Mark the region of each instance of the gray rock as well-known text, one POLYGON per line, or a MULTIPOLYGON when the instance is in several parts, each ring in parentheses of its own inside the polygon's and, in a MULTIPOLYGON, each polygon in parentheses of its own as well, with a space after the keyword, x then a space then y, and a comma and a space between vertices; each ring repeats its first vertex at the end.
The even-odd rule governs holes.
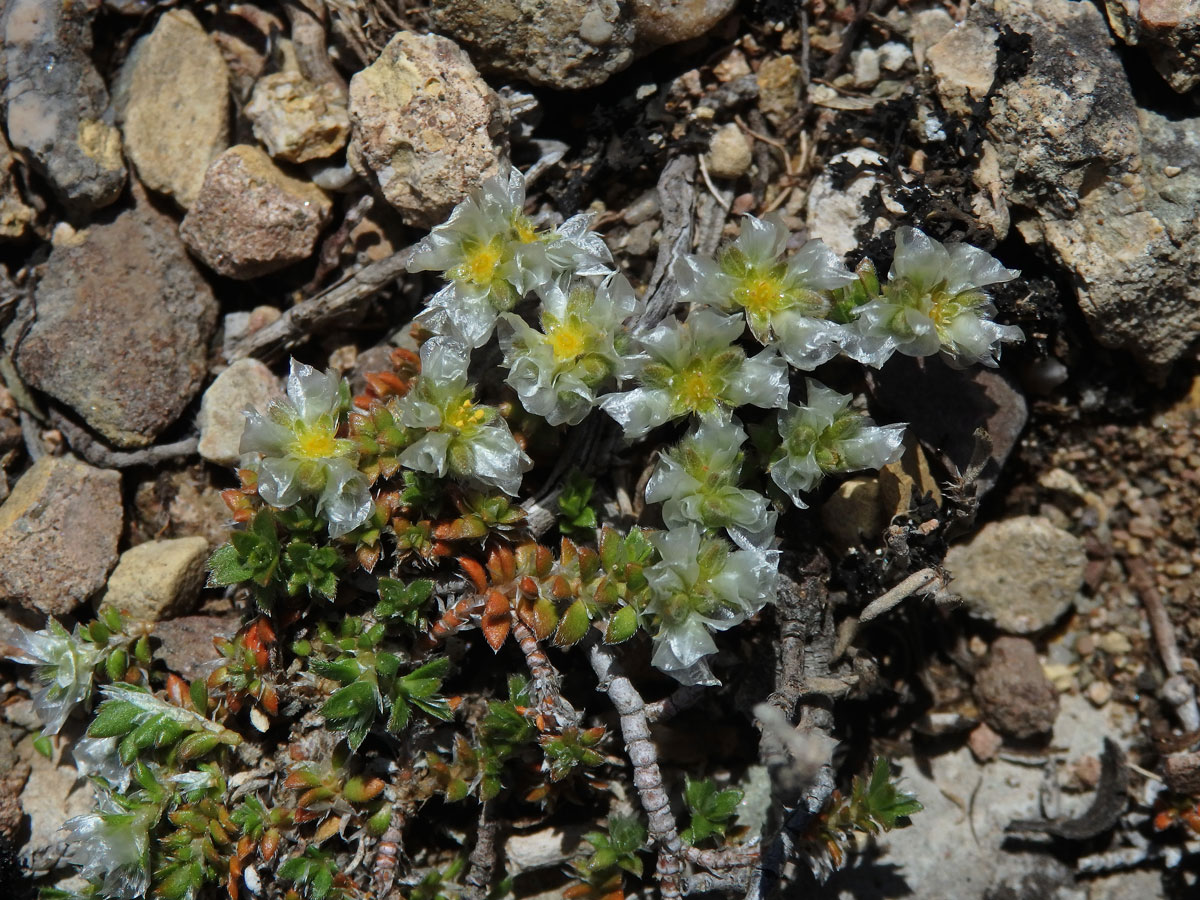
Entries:
POLYGON ((151 623, 190 611, 204 582, 210 543, 203 537, 194 536, 142 543, 125 551, 109 579, 101 604, 121 610, 129 620, 140 623, 151 623))
POLYGON ((444 37, 400 32, 389 43, 373 64, 355 74, 350 85, 351 141, 347 157, 356 170, 376 183, 386 200, 401 213, 407 223, 428 228, 444 220, 454 206, 491 175, 499 173, 505 123, 500 100, 478 74, 470 59, 458 46, 444 37))
POLYGON ((153 628, 152 635, 160 640, 160 644, 155 651, 155 655, 162 660, 169 669, 189 681, 208 675, 212 668, 211 664, 220 657, 213 644, 214 637, 232 638, 239 628, 240 617, 233 615, 228 617, 196 615, 179 617, 159 622, 153 628))
POLYGON ((125 181, 126 172, 122 158, 120 135, 114 126, 106 86, 91 61, 91 14, 96 5, 85 3, 63 3, 58 0, 9 0, 0 14, 0 31, 3 35, 3 97, 8 138, 16 148, 25 151, 61 197, 78 212, 87 212, 115 201, 125 181))
POLYGON ((1052 730, 1059 711, 1058 693, 1043 672, 1034 644, 1025 638, 1002 636, 993 643, 986 661, 975 674, 975 693, 984 721, 998 733, 1018 739, 1027 739, 1048 733, 1052 730))
POLYGON ((46 457, 37 461, 19 480, 0 510, 0 600, 11 600, 30 610, 50 615, 66 615, 103 586, 106 576, 116 562, 123 515, 119 472, 93 468, 70 457, 46 457))
POLYGON ((960 595, 973 615, 996 624, 1001 631, 1017 634, 1031 634, 1049 627, 1069 609, 1083 581, 1086 556, 1080 540, 1041 517, 1021 516, 985 525, 969 542, 951 547, 944 563, 953 577, 950 589, 960 595))
POLYGON ((343 95, 331 84, 315 85, 297 72, 279 72, 266 76, 255 83, 252 96, 243 113, 253 122, 254 136, 262 142, 272 157, 295 163, 327 158, 339 152, 349 137, 349 116, 343 95))
POLYGON ((630 65, 634 58, 635 28, 629 0, 563 0, 554 3, 543 0, 492 0, 483 4, 475 0, 434 0, 431 6, 434 28, 467 46, 485 69, 550 87, 576 89, 596 86, 630 65))
POLYGON ((58 830, 67 819, 92 812, 94 804, 94 793, 91 783, 79 776, 69 756, 63 751, 71 745, 59 742, 53 759, 47 759, 32 749, 32 738, 26 738, 19 746, 21 757, 29 763, 31 770, 20 797, 20 804, 30 821, 29 839, 21 849, 20 857, 32 875, 41 876, 60 865, 67 848, 64 834, 58 830))
MULTIPOLYGON (((1200 165, 1194 118, 1171 121, 1138 110, 1122 63, 1102 14, 1092 5, 1059 0, 988 0, 972 6, 966 22, 942 41, 954 45, 954 60, 994 53, 996 37, 1005 26, 1031 36, 1032 57, 1026 74, 1000 87, 991 100, 987 126, 999 165, 992 192, 1028 212, 1013 218, 1027 243, 1048 245, 1050 255, 1072 275, 1082 311, 1100 344, 1129 351, 1156 377, 1194 346, 1200 327, 1200 199, 1189 193, 1191 172, 1200 165), (1184 182, 1168 183, 1173 174, 1184 174, 1184 182)), ((946 102, 965 91, 974 96, 977 85, 971 78, 942 78, 938 85, 946 102)))
POLYGON ((1200 42, 1200 0, 1104 0, 1109 22, 1117 36, 1127 44, 1144 46, 1157 70, 1176 92, 1185 93, 1200 85, 1200 54, 1196 51, 1200 42))
POLYGON ((129 532, 132 539, 140 542, 165 537, 201 536, 208 541, 210 548, 214 549, 228 539, 230 511, 221 498, 221 491, 228 479, 222 479, 222 484, 216 484, 208 467, 201 465, 178 469, 160 469, 138 484, 134 491, 132 515, 129 532))
POLYGON ((183 208, 190 208, 199 192, 210 162, 229 145, 229 73, 220 51, 190 11, 174 9, 162 15, 152 32, 136 44, 122 68, 118 81, 117 94, 126 149, 142 183, 153 190, 169 195, 183 208))
POLYGON ((36 292, 36 320, 17 350, 16 364, 27 382, 72 407, 86 422, 119 447, 146 446, 181 413, 204 381, 208 341, 216 323, 217 306, 210 290, 176 237, 174 222, 143 203, 107 224, 96 225, 55 246, 36 292))
POLYGON ((237 145, 222 153, 210 166, 199 195, 181 224, 180 235, 192 251, 213 270, 230 278, 247 279, 273 272, 310 257, 331 211, 331 202, 323 190, 283 172, 260 148, 248 145, 237 145))
POLYGON ((206 460, 223 465, 235 465, 239 458, 239 447, 245 423, 244 410, 248 408, 264 411, 271 400, 281 395, 278 379, 267 366, 255 359, 243 359, 235 362, 218 376, 203 395, 198 421, 200 436, 198 451, 206 460))

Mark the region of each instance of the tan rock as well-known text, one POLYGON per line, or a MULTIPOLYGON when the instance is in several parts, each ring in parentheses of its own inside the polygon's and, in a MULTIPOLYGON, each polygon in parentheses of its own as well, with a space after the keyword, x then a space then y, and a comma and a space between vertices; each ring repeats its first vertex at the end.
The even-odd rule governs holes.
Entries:
POLYGON ((995 78, 997 58, 996 36, 993 30, 967 22, 951 30, 939 41, 928 49, 927 58, 936 80, 938 93, 946 110, 959 116, 970 116, 972 105, 986 96, 995 78))
POLYGON ((353 133, 347 157, 356 170, 376 183, 387 201, 400 212, 408 223, 425 228, 440 223, 469 192, 500 171, 504 122, 499 99, 478 74, 469 57, 453 42, 440 36, 400 32, 389 43, 374 63, 356 74, 350 83, 350 110, 353 133))
POLYGON ((123 611, 132 621, 150 623, 188 612, 195 602, 204 582, 209 549, 208 541, 204 537, 195 536, 182 538, 145 542, 124 552, 110 578, 101 603, 123 611))
POLYGON ((116 471, 96 469, 70 457, 45 457, 37 461, 18 481, 0 511, 0 600, 13 601, 30 610, 50 615, 66 615, 103 586, 106 575, 117 560, 117 547, 122 527, 121 477, 116 471))
POLYGON ((935 504, 940 507, 942 500, 941 490, 929 467, 928 460, 918 442, 910 437, 905 440, 905 451, 902 459, 881 469, 878 481, 881 507, 888 522, 897 515, 906 515, 912 510, 914 493, 918 499, 931 495, 935 504))
POLYGON ((1086 557, 1080 540, 1041 517, 1021 516, 986 525, 967 543, 951 547, 944 563, 954 578, 949 588, 959 594, 972 614, 995 623, 1001 631, 1018 634, 1034 633, 1050 626, 1071 606, 1082 583, 1086 557))
POLYGON ((801 74, 798 62, 790 55, 781 55, 765 60, 759 68, 756 79, 759 91, 758 104, 760 110, 769 120, 778 125, 785 121, 798 109, 801 74))
POLYGON ((272 272, 312 256, 320 232, 330 216, 331 203, 327 195, 314 185, 286 174, 258 147, 238 144, 221 154, 208 169, 201 192, 179 228, 181 236, 193 252, 214 271, 232 278, 248 279, 272 272))
POLYGON ((838 488, 821 507, 821 520, 827 534, 839 548, 845 550, 878 538, 887 523, 882 507, 879 480, 872 478, 851 478, 841 484, 838 488))
POLYGON ((35 211, 25 204, 12 173, 15 159, 2 133, 0 133, 0 240, 17 239, 23 236, 35 217, 35 211))
POLYGON ((200 455, 209 461, 223 465, 234 465, 238 462, 240 441, 245 424, 244 410, 248 408, 264 411, 271 400, 281 395, 278 379, 267 366, 255 359, 242 359, 235 362, 218 376, 204 393, 198 418, 200 437, 197 449, 200 455))
POLYGON ((716 130, 711 139, 709 152, 705 158, 707 168, 713 176, 723 178, 737 178, 744 174, 750 167, 752 160, 752 149, 749 141, 737 125, 730 123, 716 130))
POLYGON ((736 0, 632 0, 633 22, 638 45, 650 47, 662 46, 692 39, 703 35, 730 13, 736 5, 736 0))
POLYGON ((123 104, 122 126, 127 152, 143 185, 174 198, 185 210, 193 204, 201 188, 209 163, 228 146, 229 74, 220 51, 190 11, 174 9, 161 16, 154 30, 134 47, 118 78, 119 105, 123 104))
POLYGON ((297 72, 277 72, 260 79, 255 84, 252 96, 244 111, 253 124, 254 135, 274 158, 297 163, 334 156, 345 145, 349 135, 349 116, 344 99, 336 88, 330 84, 315 85, 297 72))
POLYGON ((1059 711, 1059 695, 1043 672, 1034 646, 1028 639, 1005 636, 996 640, 987 659, 975 674, 975 693, 985 722, 997 732, 1018 739, 1027 739, 1048 733, 1052 730, 1059 711))

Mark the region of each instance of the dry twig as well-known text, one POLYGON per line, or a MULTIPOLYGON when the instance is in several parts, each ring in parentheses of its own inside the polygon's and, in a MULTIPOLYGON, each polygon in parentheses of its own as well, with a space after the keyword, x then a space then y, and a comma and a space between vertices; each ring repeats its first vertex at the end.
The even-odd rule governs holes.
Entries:
POLYGON ((72 450, 90 464, 103 468, 127 468, 137 466, 149 466, 190 456, 196 452, 198 438, 194 436, 168 444, 157 445, 134 451, 119 451, 109 448, 58 411, 50 408, 47 413, 51 424, 65 436, 72 450))

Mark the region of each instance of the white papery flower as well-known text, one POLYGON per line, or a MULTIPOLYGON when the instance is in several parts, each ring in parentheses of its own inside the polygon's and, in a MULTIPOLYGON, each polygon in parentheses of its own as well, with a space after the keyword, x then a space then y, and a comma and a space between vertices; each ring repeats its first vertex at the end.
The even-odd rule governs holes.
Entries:
POLYGON ((940 353, 949 363, 959 368, 975 363, 996 367, 1000 344, 1024 339, 1019 327, 1000 325, 992 320, 995 310, 984 288, 1019 277, 1019 270, 1008 269, 985 251, 963 243, 944 245, 912 227, 897 228, 895 260, 879 296, 857 309, 858 326, 865 341, 863 349, 854 355, 859 361, 878 367, 895 351, 911 356, 928 356, 940 353))
POLYGON ((509 375, 506 380, 517 392, 526 411, 542 417, 551 425, 578 424, 595 405, 597 390, 613 382, 620 374, 626 342, 621 325, 635 310, 637 300, 625 276, 615 274, 596 286, 577 280, 566 290, 556 284, 547 285, 541 292, 540 332, 514 314, 506 314, 500 341, 509 375))
POLYGON ((103 656, 103 649, 96 644, 82 640, 78 624, 72 636, 56 619, 48 618, 46 629, 34 632, 0 617, 0 650, 7 659, 37 667, 35 675, 42 686, 33 693, 34 708, 43 724, 43 734, 57 734, 74 707, 91 697, 94 669, 103 656))
POLYGON ((806 242, 791 258, 784 256, 790 232, 776 215, 761 220, 746 215, 739 237, 719 253, 716 260, 691 255, 681 258, 674 269, 683 300, 744 313, 752 334, 762 344, 772 343, 790 364, 808 371, 836 356, 846 336, 847 326, 829 320, 831 302, 828 292, 848 285, 854 278, 835 253, 819 240, 806 242))
POLYGON ((425 434, 404 450, 399 459, 401 465, 416 470, 496 487, 513 497, 518 493, 523 473, 532 466, 532 460, 519 448, 497 408, 474 403, 475 389, 467 380, 468 352, 464 345, 450 338, 438 337, 427 340, 421 349, 421 374, 412 390, 398 402, 399 419, 407 427, 425 430, 425 434))
POLYGON ((599 401, 603 409, 622 425, 627 438, 638 438, 663 423, 695 413, 703 420, 728 421, 733 409, 747 404, 765 408, 781 408, 786 402, 788 389, 786 364, 771 347, 748 359, 736 342, 745 328, 742 319, 719 314, 707 308, 694 309, 683 323, 671 318, 646 335, 637 337, 643 351, 629 360, 631 373, 639 386, 625 392, 606 395, 599 401))
POLYGON ((777 578, 777 552, 734 550, 722 539, 703 536, 698 528, 690 525, 653 534, 650 538, 662 559, 644 570, 652 596, 642 613, 642 621, 654 640, 653 665, 685 684, 719 684, 704 658, 717 651, 711 632, 724 631, 746 620, 775 599, 777 578))
POLYGON ((118 747, 119 738, 115 737, 97 738, 85 736, 77 741, 72 752, 78 773, 84 777, 100 777, 117 790, 124 791, 132 781, 132 769, 121 762, 118 747))
POLYGON ((101 795, 101 810, 68 820, 60 830, 65 831, 68 850, 65 859, 80 868, 80 874, 88 881, 99 884, 102 895, 110 900, 133 900, 144 896, 150 885, 149 830, 157 817, 157 810, 151 806, 132 811, 126 811, 118 807, 106 795, 101 795))
POLYGON ((812 490, 828 474, 880 468, 899 459, 903 452, 903 423, 877 427, 869 416, 849 408, 852 396, 840 394, 810 378, 807 382, 807 406, 789 404, 786 410, 778 414, 778 427, 782 442, 771 458, 768 468, 770 476, 780 488, 787 492, 797 507, 806 508, 799 494, 812 490))
POLYGON ((372 502, 367 479, 357 468, 358 454, 353 441, 336 436, 349 404, 348 389, 343 380, 331 371, 322 373, 293 359, 287 383, 287 399, 272 401, 265 415, 249 409, 239 451, 246 455, 243 464, 258 474, 258 493, 265 502, 276 508, 288 508, 308 496, 316 499, 316 513, 328 523, 330 536, 338 537, 361 525, 371 513, 372 502))
POLYGON ((710 530, 725 528, 740 547, 765 546, 773 537, 777 516, 766 497, 738 486, 744 454, 740 450, 747 436, 735 418, 729 423, 701 422, 688 433, 677 446, 664 452, 646 486, 645 497, 648 502, 663 504, 662 517, 668 528, 680 528, 692 524, 710 530))
POLYGON ((440 271, 449 282, 435 295, 417 321, 436 334, 454 337, 470 349, 481 346, 490 338, 500 314, 511 311, 526 294, 567 274, 600 275, 610 272, 611 255, 600 236, 589 231, 591 216, 583 214, 571 218, 557 228, 541 232, 523 212, 525 197, 524 177, 513 167, 507 177, 494 176, 454 209, 449 218, 418 244, 408 266, 410 271, 440 271))

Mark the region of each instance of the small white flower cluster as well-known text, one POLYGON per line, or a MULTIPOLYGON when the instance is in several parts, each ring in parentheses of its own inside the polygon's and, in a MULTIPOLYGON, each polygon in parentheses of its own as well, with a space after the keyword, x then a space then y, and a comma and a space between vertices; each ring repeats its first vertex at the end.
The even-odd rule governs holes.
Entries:
POLYGON ((880 285, 869 262, 855 277, 819 239, 807 242, 789 258, 785 255, 790 233, 778 218, 758 219, 746 216, 741 235, 714 259, 687 255, 675 265, 683 300, 744 314, 754 337, 762 344, 775 347, 792 366, 808 372, 841 353, 878 369, 895 352, 913 356, 940 355, 958 368, 975 363, 995 366, 1001 343, 1022 340, 1020 328, 996 324, 991 318, 995 311, 983 289, 1018 277, 1019 272, 1005 268, 986 252, 962 243, 947 246, 910 227, 897 228, 895 257, 886 283, 880 285))
POLYGON ((101 896, 114 900, 133 900, 144 896, 150 886, 150 852, 149 831, 158 816, 158 810, 150 805, 130 811, 119 807, 108 792, 99 792, 97 809, 91 813, 75 817, 65 822, 60 830, 65 832, 67 851, 65 858, 79 868, 79 875, 89 882, 100 885, 101 896))
POLYGON ((353 441, 337 436, 349 404, 348 389, 333 371, 322 373, 293 359, 287 383, 287 398, 271 402, 265 416, 254 409, 245 411, 246 423, 240 446, 244 466, 257 472, 259 497, 276 508, 292 507, 303 498, 316 498, 316 513, 327 521, 331 537, 343 535, 364 523, 373 506, 366 477, 357 469, 358 455, 353 441))
POLYGON ((72 635, 54 618, 48 618, 46 629, 34 632, 0 617, 0 656, 25 664, 36 666, 36 677, 42 685, 33 695, 34 708, 43 724, 43 735, 57 734, 73 709, 91 697, 94 671, 104 652, 97 644, 81 640, 78 624, 72 635))

